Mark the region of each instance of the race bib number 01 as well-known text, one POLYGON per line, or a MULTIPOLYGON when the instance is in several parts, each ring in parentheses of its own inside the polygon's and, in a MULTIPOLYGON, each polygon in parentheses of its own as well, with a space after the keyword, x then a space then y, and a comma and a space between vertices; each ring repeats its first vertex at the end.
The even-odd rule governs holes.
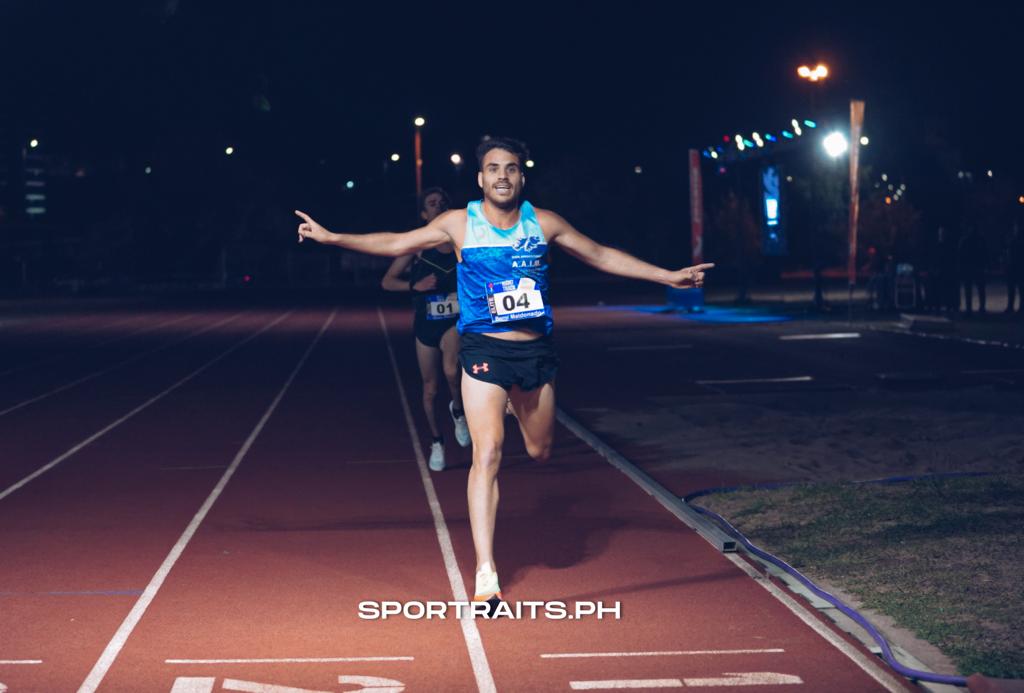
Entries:
POLYGON ((446 320, 458 317, 460 311, 457 292, 446 294, 431 294, 426 296, 426 309, 427 318, 431 320, 446 320))
POLYGON ((488 306, 490 311, 492 323, 502 323, 519 320, 544 316, 544 302, 540 291, 535 288, 535 283, 531 278, 524 277, 519 280, 518 285, 512 280, 488 284, 488 306))

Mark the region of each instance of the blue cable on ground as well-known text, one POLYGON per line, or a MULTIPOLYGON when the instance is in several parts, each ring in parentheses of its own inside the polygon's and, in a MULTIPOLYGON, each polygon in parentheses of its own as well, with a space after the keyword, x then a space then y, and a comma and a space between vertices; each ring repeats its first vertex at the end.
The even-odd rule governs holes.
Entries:
MULTIPOLYGON (((881 649, 884 660, 896 671, 907 678, 936 683, 966 687, 966 677, 944 675, 909 668, 897 661, 886 639, 865 617, 836 597, 818 587, 815 583, 781 559, 755 546, 735 527, 724 518, 713 511, 692 504, 695 510, 714 519, 728 533, 733 536, 752 554, 778 567, 795 578, 816 595, 833 605, 863 628, 875 641, 881 649)), ((782 482, 743 486, 710 488, 689 494, 681 499, 688 504, 695 498, 716 493, 726 493, 744 490, 758 490, 807 485, 799 482, 782 482)), ((916 476, 899 476, 856 482, 854 484, 880 484, 899 483, 934 478, 948 478, 985 476, 989 473, 948 473, 916 476)))

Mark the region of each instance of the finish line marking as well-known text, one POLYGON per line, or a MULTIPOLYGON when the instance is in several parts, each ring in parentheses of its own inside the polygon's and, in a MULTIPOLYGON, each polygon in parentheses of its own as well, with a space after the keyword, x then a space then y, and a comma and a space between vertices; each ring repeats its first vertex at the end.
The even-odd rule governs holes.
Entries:
POLYGON ((752 379, 713 380, 699 380, 695 382, 700 385, 717 385, 740 384, 777 383, 802 382, 808 382, 814 380, 813 376, 795 376, 797 377, 774 378, 752 379))
POLYGON ((746 654, 764 654, 785 653, 783 648, 771 648, 769 649, 710 650, 676 651, 626 652, 588 653, 572 653, 540 654, 541 659, 580 658, 623 657, 681 656, 725 655, 746 654))
POLYGON ((166 659, 165 664, 251 664, 314 663, 337 663, 370 662, 415 661, 413 656, 369 656, 367 657, 304 658, 271 658, 249 659, 166 659))
POLYGON ((862 337, 860 332, 853 332, 851 333, 825 333, 809 334, 783 335, 779 337, 780 340, 785 341, 814 340, 841 339, 853 339, 862 337))

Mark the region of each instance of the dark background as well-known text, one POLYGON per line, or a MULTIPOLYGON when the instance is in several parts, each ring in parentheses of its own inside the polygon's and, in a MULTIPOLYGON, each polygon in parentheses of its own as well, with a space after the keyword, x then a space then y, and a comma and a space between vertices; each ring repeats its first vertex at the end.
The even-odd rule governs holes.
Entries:
MULTIPOLYGON (((957 13, 893 3, 873 5, 723 4, 697 9, 679 4, 456 4, 144 1, 134 2, 6 2, 0 5, 0 285, 7 291, 47 291, 67 280, 129 286, 161 280, 294 282, 297 270, 282 257, 306 258, 324 250, 292 247, 293 208, 304 208, 334 230, 405 229, 415 223, 412 117, 424 116, 424 184, 446 186, 460 206, 476 195, 473 149, 484 135, 510 135, 527 141, 537 166, 528 173, 528 198, 561 213, 587 234, 665 265, 689 262, 687 149, 721 145, 724 134, 781 131, 793 117, 815 119, 823 129, 847 126, 849 98, 866 100, 863 241, 909 257, 925 255, 937 224, 960 231, 977 224, 989 237, 994 272, 1003 238, 1024 205, 1020 40, 1023 9, 993 4, 958 5, 957 13), (38 159, 46 185, 46 214, 30 218, 24 211, 25 171, 38 159), (831 77, 816 86, 796 78, 797 65, 827 62, 831 77), (899 202, 872 215, 886 192, 879 174, 908 189, 899 202), (448 160, 455 150, 467 161, 459 172, 448 160)), ((720 165, 706 159, 707 255, 723 257, 723 278, 752 263, 765 279, 812 265, 814 252, 828 265, 841 265, 844 160, 829 167, 815 141, 720 165), (770 161, 795 178, 782 200, 791 253, 778 259, 758 256, 758 169, 770 161)), ((370 281, 379 265, 335 253, 323 268, 329 281, 370 281)), ((565 262, 558 272, 579 272, 574 262, 565 262)))

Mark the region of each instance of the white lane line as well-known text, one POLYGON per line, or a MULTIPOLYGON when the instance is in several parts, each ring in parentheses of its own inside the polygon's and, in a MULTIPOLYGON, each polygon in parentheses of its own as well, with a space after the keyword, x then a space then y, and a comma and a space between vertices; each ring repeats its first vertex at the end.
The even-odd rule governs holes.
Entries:
POLYGON ((682 688, 684 685, 681 679, 634 679, 630 680, 606 680, 584 681, 570 681, 571 690, 603 690, 626 689, 659 688, 682 688))
POLYGON ((38 665, 43 663, 43 660, 0 660, 0 665, 38 665))
POLYGON ((611 352, 634 351, 663 351, 687 349, 692 348, 692 344, 673 344, 671 345, 650 345, 624 346, 608 347, 607 351, 611 352))
POLYGON ((541 659, 582 658, 625 657, 685 656, 725 655, 748 654, 773 654, 786 652, 781 648, 769 648, 765 649, 708 650, 676 651, 625 652, 585 653, 570 653, 540 654, 541 659))
POLYGON ((198 470, 203 470, 224 469, 229 465, 207 465, 205 466, 167 466, 158 468, 159 471, 175 471, 198 470))
POLYGON ((802 382, 808 382, 814 380, 813 376, 798 376, 794 377, 772 378, 746 379, 714 380, 699 380, 695 382, 700 385, 714 385, 747 384, 779 383, 802 382))
POLYGON ((264 664, 299 663, 333 663, 415 661, 413 656, 367 656, 363 657, 306 658, 268 658, 246 659, 166 659, 164 663, 171 664, 264 664))
POLYGON ((6 489, 0 493, 0 501, 17 490, 62 462, 80 450, 120 425, 218 362, 278 323, 290 315, 294 311, 289 311, 228 349, 213 359, 161 392, 102 429, 77 444, 56 458, 6 489))
POLYGON ((846 656, 886 690, 892 693, 898 693, 906 690, 899 682, 885 671, 877 661, 865 655, 810 613, 792 597, 771 581, 766 579, 751 565, 737 554, 726 554, 726 558, 731 561, 752 578, 816 633, 846 656))
POLYGON ((780 336, 779 339, 783 341, 818 340, 841 339, 854 339, 862 337, 860 332, 848 332, 846 333, 823 333, 807 334, 785 335, 780 336))
MULTIPOLYGON (((378 306, 377 310, 407 425, 424 488, 426 493, 449 582, 455 600, 461 602, 469 601, 456 558, 447 525, 425 459, 412 413, 400 374, 383 313, 378 306)), ((478 689, 482 693, 494 693, 496 688, 479 631, 474 620, 469 616, 462 618, 460 622, 478 689)))
MULTIPOLYGON (((230 691, 236 691, 242 693, 331 693, 331 692, 318 689, 309 689, 284 686, 232 679, 225 679, 223 683, 223 690, 230 691)), ((378 693, 379 689, 373 689, 374 693, 378 693)), ((357 690, 366 691, 365 687, 357 690)))
POLYGON ((804 683, 800 676, 770 672, 748 672, 736 673, 726 672, 723 677, 707 678, 687 678, 683 679, 685 687, 729 687, 767 685, 799 685, 804 683))
POLYGON ((243 313, 238 313, 233 316, 219 322, 200 329, 173 341, 139 353, 129 358, 100 370, 95 371, 47 392, 21 402, 0 411, 0 416, 2 416, 93 379, 150 355, 177 345, 203 333, 219 327, 239 317, 243 313))
POLYGON ((328 317, 263 415, 239 450, 229 466, 174 546, 108 644, 80 688, 78 693, 93 693, 97 689, 164 582, 168 575, 240 464, 272 415, 302 367, 334 318, 338 309, 334 309, 328 317))

